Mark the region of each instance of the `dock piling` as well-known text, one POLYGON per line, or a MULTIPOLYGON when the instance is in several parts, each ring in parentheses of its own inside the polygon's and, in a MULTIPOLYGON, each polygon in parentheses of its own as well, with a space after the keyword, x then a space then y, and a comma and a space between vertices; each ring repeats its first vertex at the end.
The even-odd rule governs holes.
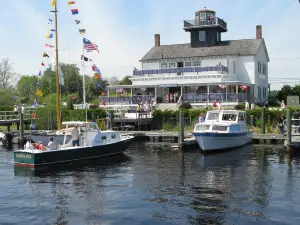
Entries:
POLYGON ((113 118, 114 114, 112 110, 110 111, 109 112, 109 129, 111 130, 113 126, 113 118))
POLYGON ((261 115, 261 133, 264 134, 265 134, 265 108, 262 108, 261 115))
POLYGON ((290 110, 286 110, 287 127, 287 145, 290 145, 292 142, 291 122, 291 112, 290 110))
POLYGON ((185 111, 181 110, 179 112, 179 131, 178 142, 178 146, 179 150, 183 151, 181 150, 183 150, 184 136, 184 112, 185 111))
POLYGON ((24 144, 24 114, 22 111, 20 114, 20 138, 19 142, 21 146, 22 145, 24 144))

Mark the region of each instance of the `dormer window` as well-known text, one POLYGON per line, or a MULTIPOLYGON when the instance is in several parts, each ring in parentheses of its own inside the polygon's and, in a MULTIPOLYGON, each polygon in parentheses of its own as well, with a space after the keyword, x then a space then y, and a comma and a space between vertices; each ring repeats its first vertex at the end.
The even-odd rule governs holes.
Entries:
POLYGON ((201 42, 205 42, 206 40, 206 32, 204 31, 199 31, 199 41, 201 42))

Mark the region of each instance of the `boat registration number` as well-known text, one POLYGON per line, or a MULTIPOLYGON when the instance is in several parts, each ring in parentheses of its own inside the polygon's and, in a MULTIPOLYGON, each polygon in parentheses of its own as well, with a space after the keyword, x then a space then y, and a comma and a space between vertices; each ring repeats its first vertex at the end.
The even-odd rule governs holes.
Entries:
POLYGON ((17 153, 16 156, 16 158, 29 159, 33 158, 32 157, 31 155, 27 154, 17 153))

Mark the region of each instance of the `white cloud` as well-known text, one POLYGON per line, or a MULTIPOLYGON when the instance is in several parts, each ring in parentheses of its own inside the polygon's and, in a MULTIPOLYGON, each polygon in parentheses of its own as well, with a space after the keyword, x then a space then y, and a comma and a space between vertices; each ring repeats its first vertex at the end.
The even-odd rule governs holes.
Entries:
MULTIPOLYGON (((298 41, 300 37, 300 30, 296 28, 300 17, 298 0, 288 4, 278 0, 254 1, 244 1, 232 0, 228 2, 220 0, 202 1, 191 0, 188 5, 185 1, 179 1, 175 3, 171 0, 160 1, 156 0, 145 0, 144 4, 148 11, 147 18, 134 18, 131 23, 124 22, 123 16, 134 17, 139 8, 129 8, 123 9, 120 1, 90 0, 76 1, 76 6, 79 10, 79 16, 72 16, 66 2, 60 0, 59 19, 59 34, 60 48, 68 48, 68 51, 61 51, 61 60, 71 62, 79 62, 82 51, 82 41, 74 21, 77 18, 82 21, 80 28, 85 28, 87 32, 86 37, 99 46, 100 54, 90 53, 86 56, 92 58, 101 69, 104 77, 111 76, 121 77, 132 73, 133 66, 139 67, 139 60, 154 44, 154 33, 161 33, 161 44, 185 43, 189 41, 189 34, 183 31, 183 19, 193 19, 194 12, 206 6, 217 11, 217 16, 223 18, 228 24, 229 29, 228 33, 223 35, 223 39, 255 38, 255 26, 259 24, 263 25, 263 35, 266 41, 271 61, 269 67, 270 82, 275 81, 271 78, 297 77, 298 71, 298 64, 299 48, 298 41), (293 60, 281 59, 280 58, 293 57, 293 60)), ((48 12, 50 5, 40 10, 29 1, 21 0, 6 1, 7 6, 11 7, 10 13, 3 14, 7 20, 0 22, 0 28, 7 29, 0 38, 1 57, 7 56, 14 61, 15 70, 22 74, 30 74, 37 73, 42 59, 43 46, 45 42, 45 33, 47 26, 48 12), (19 32, 12 24, 17 24, 22 28, 19 32)), ((273 83, 272 88, 280 87, 280 83, 273 83)))

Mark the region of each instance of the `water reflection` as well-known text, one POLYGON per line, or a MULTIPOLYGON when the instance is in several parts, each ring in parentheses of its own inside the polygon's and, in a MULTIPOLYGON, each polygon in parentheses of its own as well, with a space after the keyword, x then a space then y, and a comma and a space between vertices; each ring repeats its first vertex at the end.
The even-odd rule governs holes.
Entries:
MULTIPOLYGON (((133 144, 123 157, 111 161, 89 162, 84 165, 65 168, 56 168, 51 171, 34 171, 17 167, 11 174, 13 167, 7 167, 7 161, 11 162, 12 152, 0 152, 0 166, 5 169, 0 170, 0 198, 3 199, 4 213, 20 218, 25 218, 23 223, 42 224, 210 224, 295 224, 300 221, 298 204, 300 200, 299 156, 289 155, 273 146, 247 146, 233 151, 210 155, 203 155, 196 149, 192 149, 183 153, 173 149, 170 143, 144 143, 138 142, 133 144), (17 198, 29 204, 19 207, 17 198), (11 197, 6 193, 11 190, 16 193, 11 197), (9 188, 5 185, 3 179, 7 180, 9 188), (35 220, 29 220, 30 216, 35 216, 35 220), (10 173, 13 179, 8 178, 10 173), (13 209, 11 213, 9 206, 13 209)), ((5 217, 4 222, 9 223, 11 217, 5 217)))

